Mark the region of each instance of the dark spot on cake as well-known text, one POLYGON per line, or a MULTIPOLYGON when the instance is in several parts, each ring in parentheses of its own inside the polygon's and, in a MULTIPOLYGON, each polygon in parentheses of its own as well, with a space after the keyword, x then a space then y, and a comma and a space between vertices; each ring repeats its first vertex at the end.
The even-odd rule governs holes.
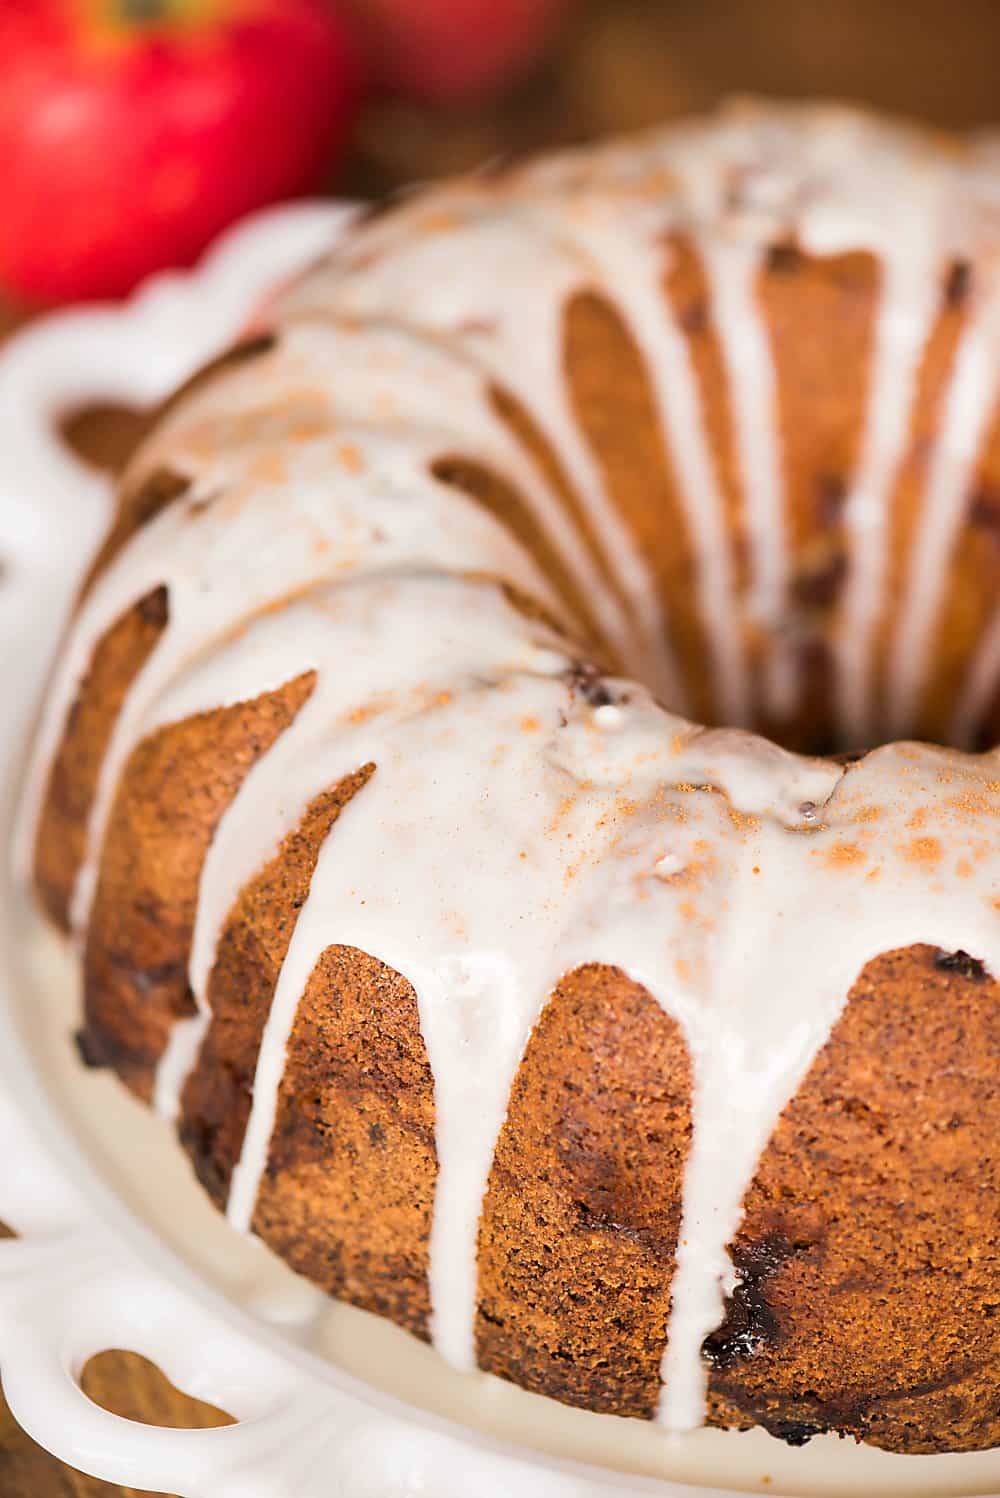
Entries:
POLYGON ((961 307, 968 298, 972 283, 972 266, 967 260, 957 260, 952 263, 947 273, 944 284, 944 299, 947 306, 953 308, 961 307))
POLYGON ((108 1061, 99 1043, 95 1043, 94 1039, 86 1029, 79 1029, 73 1035, 74 1046, 83 1065, 90 1069, 103 1069, 108 1066, 108 1061))
POLYGON ((934 964, 937 969, 947 972, 955 973, 964 978, 977 982, 984 982, 987 976, 985 967, 982 961, 973 957, 964 950, 960 949, 950 953, 940 952, 934 957, 934 964))
POLYGON ((689 336, 696 336, 703 333, 706 329, 708 324, 708 313, 705 301, 701 299, 687 305, 680 313, 678 320, 682 331, 689 336))
POLYGON ((374 1147, 379 1148, 385 1145, 385 1131, 381 1124, 377 1122, 371 1122, 368 1128, 368 1136, 370 1144, 374 1147))
POLYGON ((968 505, 967 518, 969 524, 988 535, 995 545, 1000 546, 1000 493, 988 487, 984 487, 974 491, 970 497, 968 505))
POLYGON ((588 663, 574 663, 567 674, 568 683, 574 695, 579 694, 592 707, 597 708, 613 704, 615 700, 602 677, 598 668, 588 663))
POLYGON ((141 598, 137 606, 137 610, 142 621, 155 627, 163 627, 167 622, 168 615, 166 587, 162 585, 141 598))
POLYGON ((600 1203, 577 1200, 575 1204, 581 1227, 588 1231, 619 1233, 628 1233, 625 1225, 618 1221, 613 1213, 600 1203))
MULTIPOLYGON (((143 967, 129 958, 121 958, 117 952, 109 952, 109 961, 122 980, 136 994, 145 996, 157 989, 180 985, 184 1000, 182 1006, 175 1011, 182 1016, 193 1012, 194 1002, 186 983, 187 961, 173 959, 143 967)), ((159 909, 154 903, 148 907, 153 913, 150 923, 155 924, 160 917, 159 909)))
POLYGON ((765 1289, 768 1279, 800 1249, 781 1234, 775 1234, 734 1252, 734 1262, 740 1279, 727 1303, 724 1320, 703 1342, 702 1355, 713 1369, 725 1370, 737 1363, 753 1357, 767 1346, 776 1344, 781 1336, 777 1314, 766 1298, 765 1289))
POLYGON ((772 1422, 763 1422, 770 1435, 793 1447, 803 1447, 814 1437, 825 1433, 825 1427, 794 1421, 774 1421, 772 1422))
POLYGON ((825 528, 839 523, 847 495, 847 484, 842 476, 827 472, 821 472, 816 478, 816 518, 818 523, 825 528))
POLYGON ((788 274, 797 270, 801 264, 802 256, 801 252, 795 244, 786 241, 773 244, 768 248, 766 255, 766 267, 769 272, 777 274, 788 274))
POLYGON ((183 1113, 178 1128, 178 1137, 190 1159, 197 1179, 220 1210, 224 1209, 230 1185, 230 1172, 221 1165, 216 1143, 220 1131, 217 1125, 200 1115, 192 1117, 183 1113))
POLYGON ((793 580, 792 589, 794 600, 802 608, 813 611, 823 611, 829 609, 837 599, 847 574, 848 560, 844 552, 836 552, 820 568, 802 573, 793 580))

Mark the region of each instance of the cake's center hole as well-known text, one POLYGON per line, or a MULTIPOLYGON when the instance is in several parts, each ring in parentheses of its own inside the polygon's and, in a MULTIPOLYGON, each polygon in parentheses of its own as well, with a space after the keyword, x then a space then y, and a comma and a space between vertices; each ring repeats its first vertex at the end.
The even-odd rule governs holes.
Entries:
MULTIPOLYGON (((767 652, 788 649, 783 631, 778 629, 759 653, 751 652, 747 662, 749 701, 748 721, 736 721, 719 706, 717 691, 713 695, 713 709, 704 715, 693 714, 709 726, 750 728, 793 752, 850 761, 882 745, 900 741, 921 741, 969 752, 992 750, 1000 739, 1000 697, 995 686, 980 695, 978 708, 970 708, 969 682, 978 654, 972 649, 945 674, 941 668, 942 640, 931 640, 914 703, 901 713, 887 675, 887 663, 876 654, 870 668, 862 712, 853 716, 844 710, 832 632, 817 632, 808 637, 804 650, 788 652, 795 670, 784 702, 777 707, 769 693, 767 652)), ((691 666, 680 656, 685 679, 690 677, 691 666)), ((798 619, 789 619, 789 635, 797 633, 798 619)))
MULTIPOLYGON (((684 690, 674 705, 698 722, 750 727, 795 751, 827 755, 863 750, 902 738, 972 749, 991 746, 1000 736, 1000 633, 993 662, 988 659, 1000 581, 1000 488, 992 479, 1000 446, 1000 421, 989 427, 962 493, 939 481, 959 358, 975 302, 975 268, 959 259, 943 267, 931 296, 925 342, 916 352, 883 347, 880 330, 887 281, 879 255, 864 247, 821 254, 780 237, 760 256, 753 277, 729 303, 720 295, 719 271, 690 236, 678 231, 665 243, 661 289, 677 337, 670 361, 652 353, 616 300, 600 289, 581 289, 567 301, 562 329, 569 409, 609 502, 642 559, 651 602, 658 610, 684 690), (894 403, 912 386, 912 397, 900 420, 894 403), (936 571, 925 554, 935 542, 942 551, 936 571), (725 555, 705 556, 711 545, 725 546, 725 555)), ((748 184, 734 183, 736 213, 748 184)))

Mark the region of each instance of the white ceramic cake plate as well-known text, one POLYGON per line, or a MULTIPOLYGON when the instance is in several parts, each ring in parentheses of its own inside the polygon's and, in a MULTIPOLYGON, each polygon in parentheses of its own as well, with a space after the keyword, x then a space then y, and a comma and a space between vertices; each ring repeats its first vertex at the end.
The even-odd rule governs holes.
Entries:
MULTIPOLYGON (((567 1410, 488 1378, 459 1376, 398 1329, 328 1300, 285 1269, 255 1240, 238 1238, 201 1195, 165 1126, 106 1076, 83 1071, 70 1044, 76 999, 68 957, 42 936, 22 902, 4 857, 0 878, 0 1216, 19 1236, 0 1242, 0 1368, 10 1409, 29 1434, 64 1461, 106 1480, 198 1498, 593 1498, 652 1492, 663 1498, 734 1498, 737 1492, 987 1497, 1000 1491, 1000 1454, 900 1459, 825 1438, 794 1452, 762 1434, 701 1433, 678 1440, 653 1427, 567 1410), (213 1430, 169 1430, 130 1422, 98 1407, 82 1392, 78 1379, 90 1356, 111 1347, 130 1348, 154 1360, 179 1387, 234 1414, 237 1424, 213 1430)), ((62 414, 99 401, 152 406, 245 327, 278 284, 332 244, 353 210, 325 203, 285 209, 259 217, 226 238, 196 273, 158 278, 124 308, 75 311, 33 326, 0 354, 0 652, 5 706, 0 725, 0 841, 6 848, 23 753, 44 677, 78 579, 108 519, 107 481, 81 465, 55 435, 62 414)))

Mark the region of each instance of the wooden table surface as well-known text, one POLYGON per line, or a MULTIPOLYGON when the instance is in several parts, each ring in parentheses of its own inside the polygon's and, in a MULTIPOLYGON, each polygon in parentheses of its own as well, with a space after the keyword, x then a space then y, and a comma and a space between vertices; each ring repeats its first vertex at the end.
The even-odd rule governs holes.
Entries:
MULTIPOLYGON (((358 144, 339 190, 371 196, 414 181, 473 166, 486 159, 641 125, 703 107, 732 92, 850 98, 959 128, 1000 122, 996 69, 1000 38, 1000 4, 988 0, 793 0, 585 0, 551 63, 501 103, 478 112, 440 119, 408 106, 375 106, 362 121, 358 144)), ((151 1364, 132 1354, 108 1351, 91 1361, 83 1385, 97 1402, 123 1415, 155 1424, 201 1426, 223 1423, 226 1416, 177 1392, 151 1364)), ((20 1432, 0 1400, 0 1498, 112 1498, 133 1492, 89 1479, 56 1462, 20 1432)), ((97 412, 75 423, 70 436, 93 461, 113 465, 127 451, 139 429, 133 414, 97 412)), ((0 337, 23 320, 24 311, 0 304, 0 337)))

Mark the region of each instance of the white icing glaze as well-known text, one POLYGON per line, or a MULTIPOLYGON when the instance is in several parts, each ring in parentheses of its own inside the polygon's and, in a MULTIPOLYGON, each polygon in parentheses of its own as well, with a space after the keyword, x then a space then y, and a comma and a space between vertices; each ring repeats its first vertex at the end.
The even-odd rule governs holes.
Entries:
POLYGON ((573 417, 562 373, 562 310, 574 292, 591 284, 592 268, 569 243, 553 238, 542 211, 526 201, 520 214, 511 213, 491 193, 443 191, 438 205, 427 211, 418 197, 386 244, 377 223, 364 246, 338 268, 342 274, 308 277, 287 298, 286 316, 390 320, 447 342, 450 352, 518 396, 552 442, 598 534, 636 617, 630 620, 605 616, 605 627, 622 657, 640 661, 642 671, 672 701, 683 691, 663 633, 662 621, 643 560, 604 488, 600 474, 573 417), (456 258, 463 272, 455 275, 456 258))
POLYGON ((888 728, 891 735, 906 732, 919 707, 919 694, 926 677, 927 662, 933 648, 932 632, 946 593, 950 563, 969 497, 975 466, 1000 388, 1000 362, 997 357, 1000 331, 1000 300, 994 290, 979 308, 957 354, 942 424, 943 434, 935 449, 923 501, 923 509, 896 633, 893 658, 888 679, 888 728))
POLYGON ((706 238, 701 246, 709 272, 717 323, 724 331, 723 346, 725 350, 746 501, 751 560, 751 580, 746 613, 751 624, 769 635, 771 644, 766 660, 765 695, 768 708, 778 721, 790 717, 796 698, 796 678, 789 643, 782 638, 779 627, 786 612, 786 545, 779 450, 777 444, 775 378, 766 333, 755 310, 755 280, 761 261, 755 247, 711 242, 706 238))
MULTIPOLYGON (((267 1159, 296 1006, 324 949, 356 945, 411 981, 434 1079, 438 1170, 429 1270, 435 1343, 457 1367, 474 1365, 477 1220, 512 1080, 537 1017, 560 976, 582 962, 613 963, 643 985, 679 1025, 692 1058, 694 1127, 664 1364, 663 1423, 683 1430, 704 1416, 703 1339, 719 1322, 733 1272, 727 1253, 759 1153, 838 1017, 857 973, 878 953, 918 941, 969 949, 999 973, 998 759, 895 744, 850 767, 795 757, 743 732, 699 730, 657 704, 647 687, 613 681, 609 701, 589 701, 564 635, 517 612, 490 578, 513 582, 566 623, 566 610, 526 550, 486 510, 429 475, 435 459, 457 452, 497 469, 525 496, 614 648, 676 709, 685 695, 647 567, 614 507, 576 422, 562 367, 563 310, 574 293, 596 287, 620 310, 646 360, 687 517, 719 708, 732 722, 753 718, 742 653, 746 624, 768 636, 763 704, 780 717, 795 707, 798 669, 785 630, 789 569, 772 360, 754 289, 763 249, 790 234, 816 254, 868 247, 881 257, 883 282, 865 440, 845 511, 853 551, 837 665, 847 730, 863 739, 871 724, 870 656, 887 559, 887 505, 907 440, 914 384, 948 260, 997 216, 974 157, 947 165, 919 137, 838 112, 788 110, 697 123, 623 147, 557 158, 504 180, 442 188, 370 227, 283 299, 278 347, 183 402, 140 457, 132 482, 164 465, 191 478, 190 491, 138 534, 85 599, 49 700, 27 804, 31 825, 68 710, 97 642, 130 605, 160 584, 168 588, 169 625, 129 694, 103 765, 73 916, 83 930, 113 792, 131 749, 152 728, 316 672, 316 687, 293 724, 254 766, 223 818, 203 868, 190 975, 199 1014, 176 1029, 157 1076, 156 1104, 171 1116, 208 1022, 216 941, 235 899, 319 793, 370 762, 377 767, 324 844, 282 968, 257 1063, 252 1111, 229 1200, 230 1220, 248 1228, 267 1159), (704 258, 727 369, 743 484, 751 581, 743 617, 733 596, 724 514, 687 351, 660 288, 671 230, 690 231, 704 258), (512 391, 546 433, 582 501, 620 587, 609 586, 544 481, 489 405, 490 380, 512 391)), ((946 439, 932 465, 914 569, 923 586, 954 536, 968 463, 990 403, 977 374, 996 338, 992 325, 969 332, 950 397, 946 439)), ((936 602, 932 590, 902 613, 894 716, 901 719, 924 678, 936 602)), ((972 729, 996 682, 1000 646, 987 642, 960 710, 972 729)))
MULTIPOLYGON (((749 723, 751 716, 749 685, 741 648, 722 498, 718 488, 690 357, 665 296, 663 280, 667 262, 660 235, 649 228, 643 234, 622 235, 617 203, 602 199, 581 204, 572 220, 574 235, 601 268, 603 280, 645 359, 669 455, 677 470, 699 572, 702 619, 711 640, 717 698, 725 721, 737 725, 749 723)), ((652 207, 657 223, 662 220, 662 209, 654 199, 652 207)))
MULTIPOLYGON (((974 951, 1000 972, 1000 919, 992 902, 999 861, 990 819, 1000 813, 996 760, 904 746, 883 749, 852 769, 792 756, 746 734, 698 730, 662 712, 640 687, 612 682, 614 703, 592 708, 568 680, 549 638, 494 601, 455 596, 472 585, 407 578, 340 592, 331 633, 340 658, 379 666, 337 672, 251 774, 226 815, 203 878, 196 987, 214 943, 212 925, 318 792, 369 761, 378 769, 341 817, 320 856, 279 980, 258 1061, 252 1112, 228 1207, 232 1223, 248 1228, 273 1129, 286 1049, 300 996, 324 949, 333 943, 367 950, 412 980, 434 1079, 439 1176, 430 1249, 434 1343, 457 1367, 474 1367, 476 1233, 481 1202, 512 1079, 541 1007, 561 974, 589 960, 618 966, 649 990, 682 1027, 695 1069, 694 1129, 665 1369, 664 1422, 677 1430, 699 1423, 705 1393, 700 1344, 718 1323, 732 1275, 725 1249, 737 1228, 744 1189, 774 1124, 836 1020, 855 976, 879 952, 921 941, 974 951), (960 855, 975 865, 974 875, 956 877, 960 855), (933 866, 933 911, 928 911, 928 865, 933 866), (920 837, 904 829, 920 812, 920 837)), ((283 632, 288 619, 262 620, 253 633, 283 632)), ((236 662, 223 654, 210 667, 226 680, 236 662)), ((288 636, 322 638, 293 621, 288 636)))
POLYGON ((171 1122, 177 1121, 180 1110, 180 1099, 184 1084, 196 1062, 207 1027, 207 1014, 200 1010, 197 1014, 175 1022, 156 1070, 153 1100, 153 1106, 157 1114, 171 1122))
POLYGON ((542 486, 494 422, 494 446, 477 443, 467 380, 456 391, 448 377, 463 373, 442 352, 378 329, 353 333, 321 328, 289 332, 281 350, 228 380, 229 400, 220 408, 211 397, 196 398, 147 445, 135 481, 163 464, 193 480, 189 494, 142 529, 119 559, 104 572, 84 602, 50 691, 25 801, 30 822, 43 793, 47 769, 73 697, 98 640, 129 607, 158 585, 168 588, 170 619, 158 648, 132 688, 105 758, 90 826, 89 851, 74 897, 75 928, 84 927, 111 799, 129 752, 146 729, 151 708, 175 676, 243 619, 328 577, 410 564, 479 571, 485 564, 539 598, 558 615, 562 607, 528 555, 488 513, 429 477, 432 459, 461 443, 461 451, 500 459, 536 494, 542 486), (381 399, 392 402, 383 425, 369 425, 381 399), (468 419, 457 430, 446 422, 450 411, 468 419), (428 429, 427 405, 439 419, 428 429), (333 371, 343 380, 333 396, 333 371), (275 392, 289 395, 274 409, 275 392))
POLYGON ((871 374, 871 387, 863 448, 858 469, 844 505, 844 524, 848 539, 850 561, 837 658, 840 712, 848 743, 864 747, 872 738, 871 666, 874 634, 882 614, 888 557, 890 498, 906 448, 920 360, 940 304, 934 241, 918 246, 914 255, 907 240, 905 254, 902 248, 882 261, 883 281, 871 374))

